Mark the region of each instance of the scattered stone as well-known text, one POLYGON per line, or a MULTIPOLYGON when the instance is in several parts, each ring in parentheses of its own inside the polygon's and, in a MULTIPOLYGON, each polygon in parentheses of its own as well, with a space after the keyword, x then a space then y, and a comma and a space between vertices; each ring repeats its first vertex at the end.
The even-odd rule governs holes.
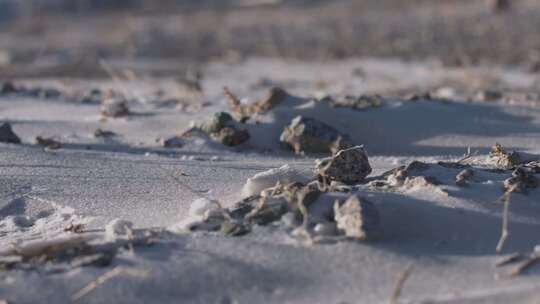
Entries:
POLYGON ((250 137, 249 133, 245 130, 239 130, 233 127, 225 127, 216 134, 214 136, 217 140, 227 146, 236 146, 241 144, 247 141, 250 137))
POLYGON ((472 169, 468 168, 459 172, 456 176, 456 185, 463 187, 468 185, 468 180, 474 176, 474 172, 472 169))
POLYGON ((280 137, 280 141, 284 148, 291 149, 297 153, 331 153, 331 148, 337 140, 341 137, 343 142, 344 136, 330 126, 315 119, 301 116, 298 116, 293 119, 289 125, 285 127, 280 137))
POLYGON ((238 123, 229 113, 225 112, 216 112, 209 120, 205 122, 201 125, 194 128, 198 128, 205 133, 215 140, 218 141, 227 146, 236 146, 244 143, 249 140, 250 136, 248 131, 239 127, 238 128, 238 123))
POLYGON ((47 149, 52 150, 56 150, 62 148, 62 144, 58 141, 52 138, 47 138, 39 136, 38 135, 35 139, 36 143, 37 144, 42 146, 47 149))
POLYGON ((327 223, 320 223, 316 224, 313 230, 317 235, 324 236, 333 236, 337 235, 338 231, 336 223, 329 222, 327 223))
POLYGON ((13 82, 9 81, 6 81, 2 83, 2 85, 0 89, 0 93, 1 95, 8 94, 13 94, 18 92, 18 89, 13 82))
POLYGON ((334 99, 330 97, 325 98, 322 100, 329 102, 331 106, 336 107, 344 107, 351 108, 357 110, 363 110, 369 108, 380 107, 383 102, 383 98, 379 95, 375 94, 373 95, 363 95, 357 96, 347 95, 341 98, 334 99))
POLYGON ((432 165, 417 161, 413 161, 408 166, 401 166, 391 170, 382 174, 382 179, 375 180, 370 182, 369 186, 378 190, 388 190, 402 187, 409 189, 419 187, 431 187, 436 191, 446 196, 449 193, 437 186, 441 185, 441 183, 436 177, 422 174, 422 172, 430 168, 430 166, 432 165))
POLYGON ((261 114, 267 112, 271 110, 283 102, 289 95, 286 91, 278 87, 271 88, 266 97, 255 102, 250 104, 242 104, 240 100, 227 88, 224 88, 224 92, 227 97, 229 101, 230 106, 233 111, 239 114, 243 117, 249 117, 254 114, 261 114))
POLYGON ((363 146, 356 146, 338 152, 335 156, 316 161, 316 165, 315 171, 319 181, 325 185, 329 185, 334 181, 341 182, 349 185, 361 183, 372 171, 371 167, 368 160, 368 156, 363 146))
POLYGON ((100 128, 99 128, 94 131, 94 137, 99 138, 107 138, 116 136, 118 135, 114 132, 106 130, 104 130, 100 128))
POLYGON ((107 97, 101 101, 100 113, 103 118, 113 118, 124 117, 129 115, 129 109, 126 100, 122 98, 113 96, 112 95, 107 97))
POLYGON ((522 193, 527 191, 527 189, 534 188, 538 187, 538 181, 534 174, 534 170, 521 166, 515 169, 512 173, 511 177, 505 180, 503 184, 506 191, 514 192, 518 192, 522 193))
POLYGON ((77 101, 81 103, 88 104, 101 104, 103 99, 103 92, 99 89, 92 89, 81 96, 77 98, 77 101))
POLYGON ((360 240, 371 240, 379 238, 382 233, 380 216, 376 207, 370 202, 355 195, 351 196, 342 204, 338 199, 334 204, 334 208, 335 220, 337 224, 337 228, 343 231, 346 236, 360 240))
POLYGON ((481 90, 475 95, 474 99, 478 101, 494 101, 502 99, 503 95, 503 93, 498 91, 490 90, 481 90))
POLYGON ((84 228, 84 224, 78 224, 70 223, 69 225, 64 228, 64 232, 82 233, 84 228))
POLYGON ((162 141, 162 145, 167 148, 182 148, 185 144, 185 143, 184 139, 180 136, 173 136, 162 141))
POLYGON ((21 142, 20 138, 13 131, 10 123, 1 123, 0 126, 0 142, 9 143, 20 144, 21 142))
POLYGON ((233 118, 229 113, 225 112, 218 112, 213 114, 212 118, 211 118, 206 122, 202 124, 201 128, 205 133, 209 134, 216 133, 220 132, 223 128, 228 127, 234 126, 235 122, 233 118))

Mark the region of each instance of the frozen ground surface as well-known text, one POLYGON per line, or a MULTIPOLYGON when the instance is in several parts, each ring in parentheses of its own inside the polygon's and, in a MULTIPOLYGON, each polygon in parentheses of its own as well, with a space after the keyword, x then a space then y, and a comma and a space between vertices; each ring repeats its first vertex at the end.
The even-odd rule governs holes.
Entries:
MULTIPOLYGON (((277 139, 282 126, 297 114, 321 119, 349 136, 356 143, 366 145, 374 176, 414 160, 430 162, 459 159, 469 147, 484 155, 496 141, 508 148, 540 154, 540 109, 535 98, 510 98, 505 101, 467 102, 468 94, 479 89, 492 88, 517 95, 538 92, 538 79, 533 75, 502 68, 450 69, 431 63, 402 63, 397 61, 353 60, 315 64, 258 58, 235 64, 216 63, 205 66, 203 85, 207 105, 183 110, 151 102, 157 88, 167 92, 174 86, 173 78, 140 78, 120 84, 108 81, 19 80, 27 86, 55 86, 62 90, 93 87, 125 89, 140 100, 129 104, 134 114, 124 119, 99 121, 99 105, 77 103, 64 100, 6 96, 0 98, 0 121, 9 121, 24 144, 0 144, 0 246, 56 237, 72 222, 84 223, 88 229, 100 231, 112 218, 132 220, 137 228, 170 226, 186 217, 191 201, 202 196, 218 199, 226 206, 239 200, 246 179, 259 172, 289 164, 311 178, 315 156, 298 156, 279 150, 277 139), (192 120, 201 120, 217 110, 229 110, 221 90, 224 85, 248 100, 258 99, 271 85, 279 85, 295 96, 268 114, 258 118, 259 124, 247 122, 253 138, 242 148, 226 148, 211 142, 193 142, 180 149, 162 148, 156 141, 185 131, 192 120), (358 110, 335 108, 308 98, 327 95, 375 93, 380 91, 388 102, 381 107, 358 110), (447 92, 450 87, 456 92, 446 101, 405 101, 402 93, 432 91, 447 92), (61 150, 47 151, 32 143, 37 135, 53 136, 65 144, 61 150), (110 139, 97 139, 91 136, 97 127, 120 134, 110 139), (26 223, 14 223, 14 217, 27 219, 26 223)), ((505 277, 508 268, 494 268, 496 246, 500 232, 502 206, 495 201, 503 194, 502 182, 510 173, 479 171, 468 188, 455 187, 454 177, 460 170, 434 166, 430 174, 437 177, 448 195, 423 187, 394 192, 359 191, 375 203, 381 212, 385 238, 375 243, 343 242, 306 246, 293 241, 279 226, 261 227, 249 235, 236 238, 195 234, 167 235, 152 246, 122 251, 107 268, 66 266, 60 271, 50 265, 0 272, 0 298, 13 303, 68 303, 79 290, 114 266, 123 266, 143 272, 144 276, 117 275, 78 300, 82 303, 160 303, 387 303, 400 272, 411 263, 415 267, 404 287, 399 303, 535 303, 540 300, 538 268, 512 279, 505 277)), ((536 189, 512 196, 510 229, 511 233, 504 252, 531 252, 540 241, 540 190, 536 189)), ((144 74, 145 64, 132 67, 138 75, 144 74)), ((132 63, 112 62, 119 67, 132 63)))

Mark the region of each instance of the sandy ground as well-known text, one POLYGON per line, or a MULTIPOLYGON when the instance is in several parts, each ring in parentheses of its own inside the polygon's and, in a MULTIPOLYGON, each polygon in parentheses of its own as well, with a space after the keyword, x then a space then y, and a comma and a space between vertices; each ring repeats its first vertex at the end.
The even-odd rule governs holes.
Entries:
MULTIPOLYGON (((132 114, 125 118, 99 120, 99 104, 81 103, 62 96, 51 98, 9 95, 0 96, 0 121, 10 122, 23 144, 0 144, 0 249, 33 241, 65 236, 64 228, 71 223, 83 223, 88 230, 98 234, 115 217, 132 221, 137 228, 166 227, 185 219, 192 201, 202 196, 217 199, 226 207, 241 199, 244 182, 256 173, 289 164, 307 178, 312 178, 315 159, 324 155, 298 156, 279 148, 279 133, 284 124, 298 114, 320 119, 346 134, 357 144, 365 144, 373 170, 372 177, 416 159, 434 164, 428 173, 441 181, 441 192, 425 186, 386 192, 360 186, 358 194, 370 199, 380 210, 385 236, 378 242, 343 241, 308 246, 294 238, 279 223, 257 227, 248 236, 230 237, 202 233, 162 235, 153 246, 121 250, 107 267, 78 267, 68 263, 35 263, 0 272, 0 298, 12 303, 70 303, 81 289, 100 276, 120 266, 138 272, 118 274, 75 301, 85 303, 149 303, 387 303, 401 272, 409 265, 415 266, 397 303, 534 303, 540 299, 537 267, 516 278, 508 278, 509 267, 494 268, 499 255, 494 252, 500 234, 502 205, 496 201, 503 194, 502 183, 512 172, 485 170, 475 166, 476 174, 468 187, 457 187, 454 182, 458 169, 434 165, 439 161, 457 160, 470 148, 485 156, 495 141, 510 149, 540 154, 540 117, 537 75, 498 66, 470 68, 447 68, 436 62, 404 62, 397 60, 353 59, 320 63, 260 58, 239 62, 206 64, 202 69, 203 97, 182 108, 172 106, 157 95, 182 96, 176 77, 146 77, 148 68, 160 63, 109 62, 118 73, 127 65, 136 76, 128 80, 18 79, 16 83, 28 87, 53 87, 63 92, 109 87, 132 94, 129 104, 132 114), (199 121, 216 111, 229 109, 221 88, 227 86, 246 101, 256 99, 277 84, 296 97, 246 125, 253 137, 241 147, 228 148, 211 141, 193 141, 180 148, 164 148, 156 140, 183 133, 193 121, 199 121), (331 107, 314 97, 382 93, 385 102, 380 106, 361 110, 331 107), (52 136, 64 144, 60 150, 48 151, 33 143, 35 136, 52 136), (487 89, 504 92, 499 100, 475 100, 478 91, 487 89), (406 94, 429 92, 444 99, 407 101, 406 94), (119 134, 111 138, 96 138, 92 135, 98 127, 119 134), (13 216, 28 218, 31 223, 13 226, 13 216)), ((510 236, 502 253, 530 253, 539 241, 539 189, 532 189, 526 194, 513 194, 510 209, 510 236)))

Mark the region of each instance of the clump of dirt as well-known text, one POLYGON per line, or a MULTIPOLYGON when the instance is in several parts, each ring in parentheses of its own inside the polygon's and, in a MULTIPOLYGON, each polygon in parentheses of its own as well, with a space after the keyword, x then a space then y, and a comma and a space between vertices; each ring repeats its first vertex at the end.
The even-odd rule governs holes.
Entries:
POLYGON ((18 92, 18 89, 13 82, 9 81, 4 81, 6 82, 3 82, 1 87, 0 88, 0 94, 2 95, 9 94, 13 94, 18 92))
POLYGON ((535 176, 532 169, 521 166, 512 171, 512 176, 505 180, 503 184, 506 191, 513 192, 519 192, 524 193, 529 189, 538 187, 538 180, 535 176))
POLYGON ((249 140, 250 136, 248 131, 240 127, 240 123, 235 120, 228 112, 218 112, 213 114, 211 118, 199 126, 195 126, 215 140, 227 146, 237 146, 249 140))
POLYGON ((182 148, 185 144, 185 143, 184 139, 180 136, 173 136, 168 138, 160 140, 160 141, 163 146, 163 147, 170 148, 182 148))
POLYGON ((46 149, 51 150, 56 150, 62 148, 62 143, 58 141, 53 138, 50 138, 39 136, 38 135, 35 139, 36 144, 40 145, 46 149))
POLYGON ((324 185, 330 185, 334 182, 342 183, 350 185, 360 183, 373 171, 369 163, 368 156, 363 146, 356 146, 347 149, 341 150, 333 156, 316 161, 315 172, 320 183, 324 185))
POLYGON ((540 160, 540 155, 536 155, 517 151, 507 152, 500 144, 496 143, 492 148, 489 154, 488 160, 498 168, 503 169, 513 169, 521 165, 529 167, 536 167, 540 160))
POLYGON ((267 95, 263 98, 252 103, 248 104, 242 104, 235 94, 232 93, 228 88, 224 88, 224 92, 228 99, 231 109, 242 117, 250 117, 255 114, 262 114, 267 112, 271 110, 283 102, 289 95, 286 91, 278 87, 274 87, 269 90, 267 95))
POLYGON ((106 97, 101 100, 100 113, 103 119, 110 118, 115 118, 124 117, 130 114, 126 99, 120 95, 115 93, 111 91, 107 95, 106 97))
POLYGON ((6 122, 7 123, 4 123, 0 124, 0 142, 19 144, 21 143, 21 142, 20 138, 15 134, 12 128, 11 124, 6 122))
POLYGON ((322 101, 327 102, 334 107, 342 107, 351 108, 357 110, 362 110, 370 108, 380 107, 383 104, 384 100, 380 95, 375 94, 371 95, 360 95, 358 96, 348 95, 341 97, 336 98, 328 97, 323 98, 322 101))
POLYGON ((342 134, 332 127, 318 120, 302 116, 296 116, 284 129, 280 137, 280 141, 285 149, 291 149, 296 153, 328 153, 332 152, 332 148, 338 139, 343 144, 346 140, 346 136, 342 134))
POLYGON ((99 128, 95 130, 93 135, 97 138, 108 138, 113 137, 118 135, 118 134, 112 131, 106 130, 104 130, 100 128, 99 128))
POLYGON ((382 175, 382 179, 374 180, 369 183, 369 187, 381 190, 385 190, 403 187, 407 188, 422 187, 434 187, 440 191, 444 191, 436 187, 441 184, 436 177, 427 175, 422 175, 422 172, 430 168, 430 166, 432 165, 417 161, 412 161, 408 166, 401 166, 387 172, 382 175))

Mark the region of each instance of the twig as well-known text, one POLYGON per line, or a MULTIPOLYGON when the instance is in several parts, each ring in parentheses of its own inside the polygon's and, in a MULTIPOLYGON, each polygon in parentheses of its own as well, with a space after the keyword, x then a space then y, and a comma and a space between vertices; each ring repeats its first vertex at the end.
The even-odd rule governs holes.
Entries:
POLYGON ((414 264, 409 264, 400 274, 392 295, 389 301, 389 304, 396 304, 398 299, 401 294, 404 284, 408 278, 411 274, 414 268, 414 264))
POLYGON ((518 261, 523 259, 524 257, 524 255, 518 252, 511 254, 502 258, 497 261, 496 260, 495 266, 497 267, 501 267, 518 261))
POLYGON ((503 202, 504 203, 503 212, 501 235, 498 243, 496 248, 496 252, 499 253, 501 252, 506 241, 509 235, 508 224, 508 213, 511 193, 516 189, 517 185, 517 183, 507 190, 500 199, 498 200, 503 202))
POLYGON ((460 164, 465 161, 479 154, 479 151, 477 150, 473 153, 471 153, 471 149, 472 148, 468 147, 467 152, 462 158, 455 162, 459 164, 460 164))
POLYGON ((148 274, 144 271, 127 268, 123 266, 117 266, 109 271, 103 274, 87 285, 72 296, 72 301, 76 301, 83 297, 95 289, 100 285, 104 283, 118 275, 124 273, 136 277, 144 277, 148 274))
POLYGON ((516 276, 521 274, 527 269, 531 267, 540 262, 540 255, 536 254, 534 254, 526 260, 521 263, 513 268, 510 273, 510 276, 516 276))

